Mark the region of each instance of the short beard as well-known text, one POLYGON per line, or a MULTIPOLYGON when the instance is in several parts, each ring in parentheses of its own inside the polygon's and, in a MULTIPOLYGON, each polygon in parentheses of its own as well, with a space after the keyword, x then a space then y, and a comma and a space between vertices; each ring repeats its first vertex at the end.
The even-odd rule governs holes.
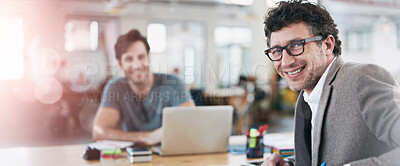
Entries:
POLYGON ((137 81, 131 80, 131 83, 135 86, 142 86, 146 85, 149 81, 149 74, 147 74, 143 77, 145 77, 143 80, 139 81, 137 81))
MULTIPOLYGON (((316 72, 308 72, 314 75, 309 75, 308 78, 306 78, 304 85, 300 88, 298 89, 300 90, 305 89, 311 86, 314 86, 315 89, 315 87, 322 76, 324 72, 326 69, 323 71, 319 77, 315 77, 315 75, 317 75, 316 71, 322 71, 322 68, 324 68, 324 65, 320 65, 322 66, 316 66, 318 67, 313 70, 316 72)), ((324 56, 323 54, 322 47, 318 47, 320 48, 319 51, 319 56, 324 56)))

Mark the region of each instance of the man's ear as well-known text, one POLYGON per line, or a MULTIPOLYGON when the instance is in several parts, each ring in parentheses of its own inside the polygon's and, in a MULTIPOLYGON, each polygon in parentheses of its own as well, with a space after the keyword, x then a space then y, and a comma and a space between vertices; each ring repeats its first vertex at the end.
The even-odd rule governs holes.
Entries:
POLYGON ((329 54, 333 53, 334 48, 335 44, 335 39, 332 35, 328 35, 328 37, 324 40, 323 44, 326 46, 325 50, 326 54, 329 54))

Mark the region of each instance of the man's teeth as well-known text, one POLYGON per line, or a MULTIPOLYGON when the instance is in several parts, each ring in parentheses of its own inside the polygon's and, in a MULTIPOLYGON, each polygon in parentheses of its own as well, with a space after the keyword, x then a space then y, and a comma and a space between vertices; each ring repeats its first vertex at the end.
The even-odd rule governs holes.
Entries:
POLYGON ((298 73, 302 70, 304 69, 302 68, 300 68, 292 72, 288 72, 288 74, 293 75, 298 73))

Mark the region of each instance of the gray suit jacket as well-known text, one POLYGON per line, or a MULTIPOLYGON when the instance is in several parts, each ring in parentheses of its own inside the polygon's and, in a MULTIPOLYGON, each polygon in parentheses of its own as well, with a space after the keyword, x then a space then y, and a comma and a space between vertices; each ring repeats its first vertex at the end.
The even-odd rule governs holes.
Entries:
MULTIPOLYGON (((332 65, 328 73, 323 89, 318 108, 313 134, 314 138, 311 163, 312 166, 320 166, 323 162, 327 162, 327 165, 341 165, 349 163, 353 166, 360 165, 364 166, 387 165, 400 165, 400 89, 398 84, 390 73, 381 67, 369 64, 345 63, 339 56, 332 65)), ((296 111, 296 118, 301 110, 304 102, 303 95, 304 91, 301 91, 297 102, 296 111)), ((296 119, 295 133, 300 133, 298 126, 298 120, 296 119)), ((300 138, 295 137, 295 143, 303 141, 300 138)), ((296 158, 298 154, 303 152, 295 150, 296 158)), ((304 165, 301 163, 296 163, 296 165, 304 165)))

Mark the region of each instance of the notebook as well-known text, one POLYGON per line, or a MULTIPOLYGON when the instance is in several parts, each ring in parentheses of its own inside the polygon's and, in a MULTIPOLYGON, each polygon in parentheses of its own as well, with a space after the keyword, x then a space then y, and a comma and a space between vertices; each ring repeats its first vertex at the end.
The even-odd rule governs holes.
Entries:
POLYGON ((167 107, 163 109, 163 120, 162 118, 163 136, 161 146, 156 147, 152 147, 152 150, 157 153, 164 156, 169 155, 196 154, 207 153, 228 152, 229 138, 232 126, 233 106, 200 106, 198 107, 167 107))

